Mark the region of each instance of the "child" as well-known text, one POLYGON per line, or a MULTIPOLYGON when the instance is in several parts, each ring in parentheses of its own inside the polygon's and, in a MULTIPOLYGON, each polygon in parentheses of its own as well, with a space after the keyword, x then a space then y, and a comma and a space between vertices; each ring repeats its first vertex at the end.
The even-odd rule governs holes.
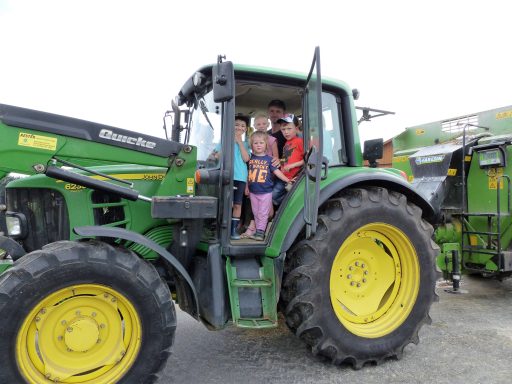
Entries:
MULTIPOLYGON (((304 164, 304 152, 303 139, 297 136, 298 134, 299 121, 297 117, 292 114, 287 114, 276 122, 281 124, 281 131, 286 140, 286 142, 283 148, 283 157, 281 160, 281 170, 288 179, 292 179, 296 177, 304 164)), ((285 183, 281 180, 276 180, 274 185, 272 194, 273 204, 277 206, 281 203, 287 191, 285 183)))
MULTIPOLYGON (((241 234, 241 238, 252 238, 254 235, 256 230, 254 218, 252 216, 252 211, 249 203, 244 205, 246 210, 247 208, 246 217, 250 218, 250 222, 245 232, 241 234)), ((267 145, 266 154, 270 156, 275 160, 279 160, 279 156, 277 140, 276 138, 269 134, 267 136, 267 145)), ((254 117, 254 125, 255 131, 258 131, 268 133, 267 131, 269 127, 269 121, 268 117, 264 114, 260 113, 254 117)), ((250 195, 248 190, 246 187, 246 195, 250 195)), ((273 212, 268 215, 272 216, 273 212)))
POLYGON ((235 240, 240 239, 237 229, 240 219, 241 213, 241 209, 248 173, 246 163, 250 160, 249 149, 246 142, 241 137, 246 133, 249 123, 249 119, 244 116, 237 115, 235 118, 235 144, 233 161, 234 165, 234 176, 233 187, 234 185, 232 217, 231 228, 231 239, 235 240))
POLYGON ((252 151, 252 155, 249 161, 248 181, 248 185, 252 210, 255 220, 256 232, 251 238, 259 241, 263 241, 266 228, 270 212, 272 208, 273 174, 284 183, 289 183, 292 181, 287 177, 278 169, 272 165, 273 158, 267 154, 268 136, 266 132, 259 131, 255 131, 250 138, 252 151))
MULTIPOLYGON (((269 120, 265 114, 257 114, 254 119, 254 127, 256 131, 267 132, 269 125, 269 120)), ((275 159, 279 159, 278 151, 277 142, 276 138, 270 135, 267 135, 267 147, 266 154, 274 158, 275 159)))

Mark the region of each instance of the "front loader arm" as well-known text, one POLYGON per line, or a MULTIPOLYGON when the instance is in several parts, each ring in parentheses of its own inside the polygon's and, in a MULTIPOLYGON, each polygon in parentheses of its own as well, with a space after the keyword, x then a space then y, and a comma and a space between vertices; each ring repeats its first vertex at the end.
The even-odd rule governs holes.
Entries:
POLYGON ((23 108, 0 104, 0 176, 13 172, 31 174, 44 172, 47 166, 54 156, 83 166, 93 166, 109 164, 136 164, 163 167, 169 167, 169 159, 179 153, 182 148, 181 144, 150 136, 88 121, 23 108))

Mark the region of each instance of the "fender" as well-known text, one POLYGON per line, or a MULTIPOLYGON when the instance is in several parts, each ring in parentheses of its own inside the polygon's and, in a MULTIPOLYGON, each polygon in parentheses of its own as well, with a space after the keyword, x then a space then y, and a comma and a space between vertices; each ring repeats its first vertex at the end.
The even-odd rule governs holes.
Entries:
POLYGON ((25 255, 26 253, 22 246, 17 242, 11 238, 4 236, 0 236, 0 249, 7 251, 7 254, 11 256, 13 260, 14 261, 25 255))
POLYGON ((134 242, 142 245, 153 250, 169 262, 184 279, 186 281, 190 288, 194 298, 197 316, 199 316, 199 303, 197 293, 193 282, 190 276, 183 266, 173 255, 160 245, 140 234, 135 232, 120 228, 96 226, 85 226, 81 227, 76 227, 72 230, 80 236, 87 237, 104 237, 117 238, 134 242))
MULTIPOLYGON (((358 187, 371 186, 382 187, 404 194, 408 200, 421 208, 423 212, 422 216, 432 224, 436 223, 438 219, 438 213, 430 203, 421 195, 414 190, 408 182, 398 177, 387 172, 380 171, 376 171, 371 173, 359 173, 335 180, 325 187, 321 189, 320 193, 319 202, 320 206, 339 191, 352 187, 358 187)), ((303 213, 302 209, 291 225, 281 248, 281 252, 286 252, 291 246, 304 226, 303 213)))

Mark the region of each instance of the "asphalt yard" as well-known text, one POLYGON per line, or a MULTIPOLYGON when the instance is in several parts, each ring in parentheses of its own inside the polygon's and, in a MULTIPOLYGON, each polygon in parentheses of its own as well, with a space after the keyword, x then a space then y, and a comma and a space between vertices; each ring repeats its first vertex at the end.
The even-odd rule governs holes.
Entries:
POLYGON ((379 366, 366 366, 357 371, 347 366, 335 366, 322 358, 313 356, 305 345, 290 332, 282 319, 278 328, 264 331, 246 330, 230 327, 220 331, 209 331, 187 314, 178 310, 178 327, 173 352, 158 383, 232 383, 257 384, 312 383, 316 384, 351 383, 379 384, 384 383, 512 383, 512 279, 501 282, 484 278, 464 276, 460 288, 468 293, 454 294, 444 292, 450 285, 440 281, 437 290, 440 299, 431 309, 432 325, 423 327, 420 333, 420 344, 407 346, 402 360, 389 360, 379 366))

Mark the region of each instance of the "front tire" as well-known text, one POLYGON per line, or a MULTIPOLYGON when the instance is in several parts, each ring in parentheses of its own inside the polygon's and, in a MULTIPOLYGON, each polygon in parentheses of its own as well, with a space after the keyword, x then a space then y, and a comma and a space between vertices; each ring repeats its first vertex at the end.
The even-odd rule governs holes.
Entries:
POLYGON ((84 242, 63 241, 48 245, 21 258, 0 279, 0 317, 4 321, 0 331, 0 353, 4 358, 0 372, 0 382, 5 383, 107 383, 150 383, 156 381, 158 371, 163 368, 173 342, 176 323, 176 314, 169 290, 153 267, 132 252, 96 241, 84 242))
POLYGON ((401 357, 404 347, 412 342, 418 343, 418 332, 423 323, 430 323, 429 310, 432 303, 436 298, 435 289, 436 276, 435 263, 438 247, 430 240, 434 229, 421 218, 421 209, 408 202, 404 195, 381 188, 343 190, 340 197, 329 200, 320 210, 317 233, 310 240, 304 240, 296 244, 287 258, 282 293, 286 321, 289 328, 312 348, 313 353, 326 356, 336 364, 349 363, 358 369, 368 362, 379 363, 390 357, 401 357))

